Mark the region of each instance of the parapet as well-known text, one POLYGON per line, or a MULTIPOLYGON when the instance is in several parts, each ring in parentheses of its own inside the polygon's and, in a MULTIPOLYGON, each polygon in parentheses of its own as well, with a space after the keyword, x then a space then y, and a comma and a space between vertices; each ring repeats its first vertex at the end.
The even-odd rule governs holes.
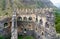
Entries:
POLYGON ((49 10, 49 12, 53 12, 53 8, 42 8, 30 9, 24 8, 26 9, 23 8, 21 9, 17 9, 17 13, 20 14, 28 14, 26 13, 30 14, 34 13, 35 14, 48 12, 49 10))

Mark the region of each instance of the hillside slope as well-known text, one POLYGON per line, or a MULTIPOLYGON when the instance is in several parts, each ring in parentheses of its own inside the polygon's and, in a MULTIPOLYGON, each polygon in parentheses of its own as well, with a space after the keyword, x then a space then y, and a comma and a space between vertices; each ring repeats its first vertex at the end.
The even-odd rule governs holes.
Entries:
MULTIPOLYGON (((54 7, 54 6, 51 2, 50 0, 14 0, 14 2, 18 8, 40 8, 43 7, 41 8, 46 7, 54 7)), ((8 16, 12 15, 12 9, 11 4, 12 6, 11 1, 13 0, 0 0, 0 16, 8 15, 8 16), (2 13, 3 13, 3 14, 2 15, 2 13)))
POLYGON ((25 7, 30 8, 39 8, 43 7, 41 8, 46 7, 54 7, 54 6, 50 0, 19 0, 15 3, 20 4, 16 6, 21 7, 25 8, 23 7, 27 8, 25 7))

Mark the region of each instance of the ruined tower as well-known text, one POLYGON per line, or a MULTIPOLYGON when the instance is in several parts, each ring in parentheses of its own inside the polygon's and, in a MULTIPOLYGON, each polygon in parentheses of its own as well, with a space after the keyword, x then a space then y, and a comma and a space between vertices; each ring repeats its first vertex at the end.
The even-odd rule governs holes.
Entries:
POLYGON ((13 12, 12 21, 11 32, 11 39, 18 39, 17 36, 17 21, 16 10, 16 6, 14 4, 14 0, 11 0, 12 4, 13 12))

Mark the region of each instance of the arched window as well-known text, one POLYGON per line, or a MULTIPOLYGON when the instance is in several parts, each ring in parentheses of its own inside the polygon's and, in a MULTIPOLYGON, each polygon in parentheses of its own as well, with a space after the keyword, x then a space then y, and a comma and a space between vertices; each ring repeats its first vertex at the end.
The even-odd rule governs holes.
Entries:
POLYGON ((36 29, 37 31, 37 28, 36 29))
POLYGON ((23 28, 20 29, 23 30, 23 28))
POLYGON ((26 33, 27 29, 24 29, 24 34, 28 33, 27 32, 26 33))
POLYGON ((40 20, 40 24, 43 24, 43 22, 41 18, 40 20))
POLYGON ((23 30, 26 31, 26 29, 23 30))
POLYGON ((29 17, 29 20, 32 20, 32 17, 29 17))
POLYGON ((45 24, 45 27, 49 28, 49 25, 47 21, 45 24))
POLYGON ((40 36, 37 37, 40 38, 40 36))
POLYGON ((42 34, 43 35, 44 35, 43 31, 42 34))
POLYGON ((8 26, 8 23, 4 23, 4 27, 8 26))
POLYGON ((22 20, 22 17, 19 17, 17 18, 19 22, 20 21, 22 20))
POLYGON ((38 18, 36 18, 36 22, 38 22, 38 18))
POLYGON ((27 21, 27 17, 24 17, 23 20, 26 21, 27 21))
POLYGON ((28 26, 31 27, 31 25, 28 26))

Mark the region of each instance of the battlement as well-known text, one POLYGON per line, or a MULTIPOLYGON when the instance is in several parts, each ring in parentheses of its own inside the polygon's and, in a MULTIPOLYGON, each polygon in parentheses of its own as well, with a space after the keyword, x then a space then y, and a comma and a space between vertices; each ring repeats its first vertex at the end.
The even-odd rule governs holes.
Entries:
MULTIPOLYGON (((38 8, 34 9, 24 8, 20 8, 22 9, 17 9, 16 11, 19 16, 22 15, 29 15, 29 16, 33 14, 39 15, 43 14, 42 16, 45 16, 46 13, 53 12, 53 8, 38 8), (40 14, 40 13, 41 13, 42 14, 40 14)), ((11 16, 14 14, 10 13, 13 14, 10 16, 11 15, 0 16, 0 18, 1 20, 8 17, 13 17, 11 16)))
POLYGON ((24 9, 25 8, 21 9, 17 9, 17 13, 20 14, 30 14, 35 13, 33 14, 42 13, 49 12, 53 12, 53 8, 45 8, 33 9, 26 9, 28 8, 24 9))

